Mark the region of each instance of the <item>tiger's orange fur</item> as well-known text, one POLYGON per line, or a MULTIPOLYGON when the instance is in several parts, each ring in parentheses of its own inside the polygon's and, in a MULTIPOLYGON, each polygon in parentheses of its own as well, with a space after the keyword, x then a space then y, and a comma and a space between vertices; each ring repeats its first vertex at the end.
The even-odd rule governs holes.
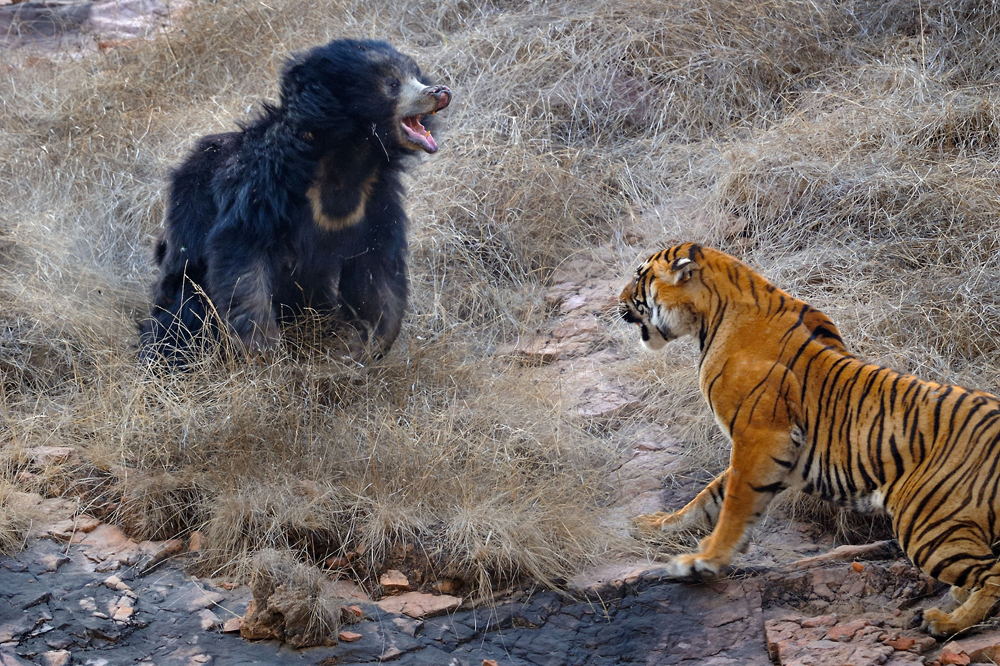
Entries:
POLYGON ((933 607, 923 613, 923 628, 937 636, 951 635, 983 621, 1000 594, 1000 564, 992 548, 1000 536, 1000 399, 988 393, 931 382, 861 361, 848 353, 834 324, 824 314, 776 287, 740 261, 719 251, 688 243, 662 250, 644 262, 619 298, 623 319, 639 326, 644 345, 655 350, 674 338, 690 334, 700 341, 699 386, 722 429, 732 442, 731 466, 680 511, 637 516, 640 528, 670 531, 696 527, 712 529, 696 553, 677 556, 668 564, 671 574, 682 579, 717 574, 729 564, 774 496, 786 488, 797 489, 858 510, 884 510, 891 516, 894 532, 905 554, 924 572, 952 586, 953 596, 964 603, 949 614, 933 607))

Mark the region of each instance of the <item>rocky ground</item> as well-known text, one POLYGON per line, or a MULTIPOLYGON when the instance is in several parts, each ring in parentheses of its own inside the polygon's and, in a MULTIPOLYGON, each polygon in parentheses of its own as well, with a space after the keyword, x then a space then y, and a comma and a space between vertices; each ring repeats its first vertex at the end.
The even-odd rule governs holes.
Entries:
MULTIPOLYGON (((442 665, 699 664, 874 665, 991 663, 1000 657, 1000 632, 988 630, 944 645, 909 627, 917 608, 939 602, 943 590, 905 561, 891 541, 836 548, 831 534, 779 514, 764 523, 731 577, 713 584, 693 585, 664 580, 658 561, 620 561, 584 573, 563 591, 521 590, 487 604, 472 605, 455 596, 411 591, 405 575, 389 571, 380 583, 387 596, 373 600, 351 580, 330 581, 325 592, 342 598, 344 621, 335 645, 293 649, 308 627, 295 625, 300 600, 279 590, 253 590, 189 576, 184 568, 202 547, 197 534, 185 541, 135 542, 118 528, 85 515, 73 501, 25 496, 39 516, 23 552, 0 561, 0 664, 88 664, 351 664, 382 663, 442 665)), ((609 338, 606 317, 618 286, 598 254, 562 267, 548 296, 554 314, 551 327, 498 353, 513 354, 553 375, 564 388, 567 408, 610 428, 636 410, 642 389, 622 382, 614 368, 628 359, 627 343, 609 338)), ((678 444, 650 437, 638 442, 617 472, 623 492, 610 513, 624 531, 631 515, 684 501, 703 482, 693 478, 686 486, 664 490, 663 475, 679 458, 678 444)), ((54 449, 34 452, 40 458, 71 454, 54 449)))

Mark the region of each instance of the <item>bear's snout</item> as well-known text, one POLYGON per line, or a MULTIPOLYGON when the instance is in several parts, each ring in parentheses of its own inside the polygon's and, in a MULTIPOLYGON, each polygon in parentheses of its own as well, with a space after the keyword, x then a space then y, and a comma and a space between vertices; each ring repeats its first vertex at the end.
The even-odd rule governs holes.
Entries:
POLYGON ((434 97, 437 101, 437 105, 432 113, 442 110, 449 105, 453 94, 447 86, 439 85, 437 86, 430 86, 424 89, 421 93, 434 97))

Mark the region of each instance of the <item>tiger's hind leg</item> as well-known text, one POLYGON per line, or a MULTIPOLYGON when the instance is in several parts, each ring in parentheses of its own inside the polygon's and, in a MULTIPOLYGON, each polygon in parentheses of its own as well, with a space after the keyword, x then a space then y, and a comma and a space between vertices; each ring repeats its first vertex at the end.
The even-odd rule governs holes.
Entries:
POLYGON ((717 477, 690 502, 680 510, 673 512, 660 512, 636 516, 632 521, 641 530, 651 532, 655 531, 670 532, 692 529, 700 529, 711 530, 715 526, 722 507, 729 471, 728 469, 717 477))

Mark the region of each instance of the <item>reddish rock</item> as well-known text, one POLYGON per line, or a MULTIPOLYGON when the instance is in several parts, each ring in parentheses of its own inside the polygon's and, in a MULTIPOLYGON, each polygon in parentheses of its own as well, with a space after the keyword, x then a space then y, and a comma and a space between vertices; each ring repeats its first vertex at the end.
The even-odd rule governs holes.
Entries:
POLYGON ((359 640, 364 637, 362 634, 354 632, 348 631, 341 631, 338 635, 339 640, 345 642, 354 642, 359 640))
POLYGON ((134 564, 138 558, 139 551, 137 542, 127 537, 119 527, 105 523, 101 523, 86 533, 75 538, 74 542, 81 545, 86 556, 92 559, 103 562, 112 559, 120 564, 134 564))
POLYGON ((890 638, 885 640, 885 643, 897 650, 902 651, 910 650, 916 643, 915 639, 908 637, 900 637, 896 638, 890 638))
POLYGON ((44 467, 50 465, 66 463, 74 455, 74 449, 70 447, 56 446, 39 446, 25 449, 25 453, 31 457, 32 464, 38 467, 44 467))
MULTIPOLYGON (((942 659, 946 651, 957 655, 967 655, 973 663, 1000 663, 1000 630, 991 630, 947 643, 942 652, 942 659)), ((967 662, 950 662, 953 663, 971 663, 967 662)))
POLYGON ((193 531, 190 537, 188 548, 189 552, 200 552, 204 547, 204 535, 199 531, 193 531))
POLYGON ((459 579, 443 579, 445 580, 438 581, 433 584, 434 591, 440 594, 451 594, 457 591, 461 588, 463 581, 459 579))
POLYGON ((850 622, 840 623, 830 628, 827 634, 827 638, 831 640, 845 642, 850 641, 859 630, 869 625, 868 621, 862 619, 858 619, 850 622))
POLYGON ((121 606, 114 612, 113 619, 117 621, 126 622, 132 615, 134 611, 133 607, 127 606, 121 606))
POLYGON ((69 541, 73 543, 77 543, 83 540, 85 534, 94 530, 101 524, 99 520, 85 514, 81 514, 73 518, 60 521, 48 527, 47 534, 58 540, 69 541))
POLYGON ((401 595, 384 598, 376 603, 387 612, 403 614, 415 618, 430 617, 457 609, 462 602, 461 598, 448 595, 434 595, 415 592, 409 592, 401 595))
POLYGON ((242 621, 242 617, 233 617, 225 621, 222 628, 222 633, 236 633, 240 632, 242 621))
POLYGON ((379 581, 381 586, 387 591, 391 592, 402 591, 410 591, 410 586, 409 581, 403 573, 397 570, 388 570, 382 574, 379 581))
POLYGON ((955 665, 960 666, 964 666, 971 663, 971 657, 960 649, 952 645, 948 645, 943 648, 938 660, 942 666, 955 665))
POLYGON ((179 554, 184 551, 184 544, 182 540, 178 539, 172 539, 164 541, 143 541, 138 544, 139 550, 143 558, 142 567, 145 568, 151 567, 169 557, 179 554))

